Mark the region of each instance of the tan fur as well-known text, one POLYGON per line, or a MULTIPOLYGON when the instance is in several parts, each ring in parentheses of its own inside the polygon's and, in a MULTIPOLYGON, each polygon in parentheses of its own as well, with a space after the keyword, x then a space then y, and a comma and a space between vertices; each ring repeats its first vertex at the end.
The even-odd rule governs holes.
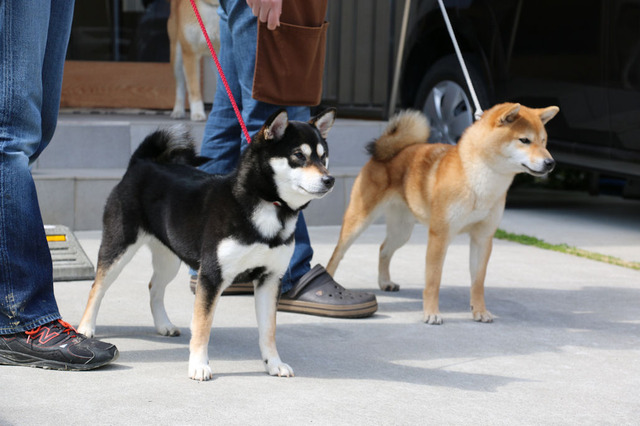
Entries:
POLYGON ((209 304, 207 297, 203 294, 202 287, 198 285, 196 288, 196 295, 194 305, 194 310, 191 327, 192 333, 190 344, 189 375, 191 379, 203 381, 212 379, 212 372, 208 364, 208 346, 215 308, 219 299, 219 294, 214 297, 213 303, 209 304))
POLYGON ((94 332, 94 329, 88 328, 87 324, 95 324, 95 319, 97 315, 99 299, 101 298, 98 294, 101 290, 103 281, 105 277, 105 270, 99 266, 97 269, 94 283, 93 283, 90 291, 86 308, 80 322, 83 331, 92 336, 94 332))
MULTIPOLYGON (((168 33, 170 41, 170 58, 176 81, 176 98, 171 117, 176 119, 185 117, 185 80, 189 96, 190 112, 190 118, 194 121, 202 121, 206 119, 201 91, 201 83, 200 70, 202 57, 210 53, 204 37, 189 0, 171 0, 170 15, 167 24, 168 33)), ((215 51, 219 51, 219 21, 217 13, 218 1, 214 0, 196 0, 195 2, 208 33, 215 51)))
POLYGON ((393 253, 409 239, 416 219, 429 227, 423 307, 424 321, 431 324, 439 324, 443 322, 439 310, 439 292, 445 255, 451 239, 461 233, 470 233, 471 308, 474 321, 492 322, 492 315, 485 307, 484 292, 484 280, 492 246, 492 239, 503 213, 507 190, 516 174, 522 172, 543 176, 553 168, 553 160, 546 148, 546 132, 543 126, 558 112, 558 108, 532 109, 516 104, 500 104, 485 112, 482 118, 466 130, 457 146, 438 144, 416 144, 417 135, 428 135, 426 120, 417 113, 403 113, 391 120, 386 130, 375 143, 372 159, 365 165, 356 179, 352 190, 350 203, 346 210, 338 243, 327 266, 327 272, 333 274, 350 245, 375 217, 384 210, 386 214, 387 236, 380 249, 379 268, 379 286, 386 291, 396 291, 400 287, 390 280, 389 265, 393 253))
POLYGON ((373 158, 379 161, 388 161, 400 151, 407 146, 426 142, 429 137, 429 129, 426 117, 418 111, 407 110, 398 114, 391 119, 387 127, 380 138, 375 144, 372 154, 373 158))

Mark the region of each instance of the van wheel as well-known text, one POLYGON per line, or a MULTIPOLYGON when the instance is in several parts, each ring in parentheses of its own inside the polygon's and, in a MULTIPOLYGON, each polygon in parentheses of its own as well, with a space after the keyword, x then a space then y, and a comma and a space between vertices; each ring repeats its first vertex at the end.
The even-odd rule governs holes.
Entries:
MULTIPOLYGON (((438 143, 457 144, 464 130, 473 123, 475 108, 457 57, 453 55, 449 55, 435 62, 427 71, 423 78, 418 90, 414 107, 422 111, 427 117, 431 126, 430 143, 438 143)), ((466 64, 482 108, 488 108, 487 102, 486 87, 473 63, 465 57, 466 64)))

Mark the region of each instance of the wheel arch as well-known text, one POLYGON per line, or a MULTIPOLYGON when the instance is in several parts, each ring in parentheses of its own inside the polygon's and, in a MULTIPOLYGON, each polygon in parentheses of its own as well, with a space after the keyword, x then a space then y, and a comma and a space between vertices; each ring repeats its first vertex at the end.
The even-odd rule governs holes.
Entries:
MULTIPOLYGON (((407 53, 403 64, 400 87, 400 102, 402 107, 412 107, 416 100, 417 90, 424 76, 432 65, 444 57, 456 53, 440 11, 436 9, 424 15, 414 26, 408 38, 408 44, 407 53)), ((460 18, 449 10, 450 18, 461 50, 466 61, 473 57, 473 65, 479 73, 484 82, 488 96, 493 99, 494 83, 487 53, 478 36, 470 20, 464 18, 460 18)), ((483 109, 488 107, 482 104, 483 109)))

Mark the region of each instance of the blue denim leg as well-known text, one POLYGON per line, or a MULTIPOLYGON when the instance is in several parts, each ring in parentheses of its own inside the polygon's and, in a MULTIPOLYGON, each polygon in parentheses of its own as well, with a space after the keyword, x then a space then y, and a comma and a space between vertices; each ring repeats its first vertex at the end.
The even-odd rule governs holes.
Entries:
MULTIPOLYGON (((258 101, 252 98, 252 89, 257 39, 257 19, 252 13, 245 0, 221 0, 219 9, 221 46, 218 57, 233 95, 240 110, 250 135, 254 135, 262 126, 268 117, 282 107, 258 101)), ((241 151, 247 145, 220 76, 218 75, 213 107, 206 124, 201 151, 201 155, 213 159, 201 167, 209 173, 227 174, 237 166, 241 151)), ((291 288, 296 281, 310 269, 310 262, 313 255, 304 218, 300 213, 295 233, 295 250, 288 269, 283 279, 283 292, 291 288)), ((308 107, 286 107, 290 120, 309 121, 310 115, 308 107)))
POLYGON ((64 61, 73 12, 73 1, 61 0, 35 0, 27 2, 20 0, 2 0, 0 4, 0 72, 3 76, 0 91, 0 334, 10 334, 27 330, 60 318, 53 291, 52 265, 34 184, 29 167, 50 141, 56 125, 64 61))
POLYGON ((293 255, 286 272, 281 281, 282 285, 281 294, 289 291, 302 276, 310 270, 310 263, 313 256, 313 251, 311 247, 309 236, 305 220, 301 211, 298 217, 295 232, 295 245, 293 255))
MULTIPOLYGON (((242 138, 242 131, 220 76, 216 69, 216 91, 214 95, 213 107, 206 123, 201 150, 201 155, 213 160, 204 164, 201 169, 212 174, 228 174, 236 168, 241 150, 241 144, 247 144, 242 138)), ((218 10, 219 17, 221 46, 218 54, 218 58, 228 84, 237 104, 238 108, 242 111, 242 100, 237 71, 233 53, 234 49, 231 34, 228 15, 225 10, 226 3, 222 2, 218 10)))

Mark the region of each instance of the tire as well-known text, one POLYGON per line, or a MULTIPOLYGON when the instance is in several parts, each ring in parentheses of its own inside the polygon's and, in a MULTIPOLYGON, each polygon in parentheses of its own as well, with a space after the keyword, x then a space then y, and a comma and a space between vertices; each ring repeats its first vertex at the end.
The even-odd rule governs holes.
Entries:
MULTIPOLYGON (((456 144, 460 138, 465 129, 473 123, 475 108, 460 65, 456 56, 450 55, 438 60, 427 70, 419 86, 414 107, 424 113, 429 120, 431 128, 430 143, 439 143, 456 144)), ((464 58, 482 109, 488 108, 486 85, 472 62, 464 58)))

